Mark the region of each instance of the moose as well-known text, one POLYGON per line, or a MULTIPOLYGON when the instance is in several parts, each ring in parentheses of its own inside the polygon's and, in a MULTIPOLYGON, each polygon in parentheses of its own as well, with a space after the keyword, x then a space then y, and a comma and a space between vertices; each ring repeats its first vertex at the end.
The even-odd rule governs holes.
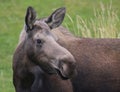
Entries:
POLYGON ((61 24, 64 18, 66 11, 65 13, 65 8, 60 8, 54 11, 49 17, 38 19, 36 19, 36 14, 35 10, 31 7, 28 7, 25 19, 25 23, 26 23, 23 30, 22 31, 20 36, 20 40, 14 55, 13 62, 13 80, 16 91, 17 92, 21 92, 19 91, 26 92, 120 92, 120 39, 114 39, 106 38, 102 39, 88 38, 80 38, 75 36, 71 33, 65 27, 61 26, 61 24), (63 60, 59 60, 53 62, 53 60, 46 61, 46 57, 47 59, 52 56, 51 55, 55 58, 59 56, 63 57, 65 56, 66 57, 61 59, 63 60), (38 49, 36 45, 36 44, 40 43, 41 44, 38 49), (35 39, 37 37, 39 38, 39 41, 36 42, 35 39), (44 60, 42 55, 45 54, 47 53, 47 55, 44 55, 44 60), (58 66, 61 65, 63 72, 62 70, 61 72, 61 68, 58 66), (53 39, 53 42, 51 42, 51 39, 53 39), (50 48, 53 46, 55 48, 50 48), (62 65, 59 63, 63 63, 64 62, 62 65), (65 53, 66 55, 62 54, 65 53), (48 48, 49 45, 49 50, 48 48))

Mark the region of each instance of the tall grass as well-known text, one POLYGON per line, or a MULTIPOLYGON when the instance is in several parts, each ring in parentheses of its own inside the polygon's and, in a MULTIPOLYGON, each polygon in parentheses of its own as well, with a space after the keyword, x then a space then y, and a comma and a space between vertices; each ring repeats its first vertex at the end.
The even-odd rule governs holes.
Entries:
MULTIPOLYGON (((76 21, 74 22, 71 17, 67 14, 67 16, 71 22, 72 26, 73 33, 78 36, 83 37, 88 37, 92 38, 90 37, 97 38, 120 38, 120 33, 119 28, 120 24, 120 20, 118 16, 117 11, 112 8, 112 2, 111 0, 110 5, 109 3, 106 7, 103 3, 100 3, 100 10, 94 9, 94 17, 87 19, 87 20, 82 18, 81 16, 77 15, 76 16, 76 21)), ((66 27, 68 28, 68 26, 66 23, 66 27)))

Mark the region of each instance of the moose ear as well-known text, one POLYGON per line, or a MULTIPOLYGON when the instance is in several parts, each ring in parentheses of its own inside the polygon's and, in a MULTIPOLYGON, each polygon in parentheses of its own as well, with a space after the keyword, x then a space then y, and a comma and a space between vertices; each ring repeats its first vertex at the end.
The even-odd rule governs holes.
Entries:
POLYGON ((32 29, 33 27, 34 21, 35 23, 36 16, 36 12, 30 5, 27 9, 25 18, 25 22, 27 29, 27 31, 32 29))
POLYGON ((60 25, 63 21, 66 11, 65 7, 61 7, 63 8, 60 8, 56 10, 47 18, 46 22, 51 29, 55 28, 59 26, 60 26, 60 25))

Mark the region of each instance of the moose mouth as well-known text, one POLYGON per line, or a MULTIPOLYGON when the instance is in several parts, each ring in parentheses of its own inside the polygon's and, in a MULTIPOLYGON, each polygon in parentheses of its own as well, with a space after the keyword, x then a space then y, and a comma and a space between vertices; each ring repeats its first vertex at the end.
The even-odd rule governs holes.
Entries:
POLYGON ((51 63, 51 65, 53 69, 54 70, 50 73, 53 74, 51 73, 57 74, 64 80, 70 79, 73 75, 74 73, 75 72, 73 67, 70 67, 70 65, 62 62, 58 62, 54 63, 51 63))
POLYGON ((57 69, 56 70, 57 74, 64 80, 65 80, 69 79, 70 78, 66 76, 62 73, 63 72, 57 69))
POLYGON ((57 68, 53 69, 51 70, 53 71, 48 71, 44 70, 49 74, 51 75, 54 74, 58 74, 60 77, 61 78, 64 80, 66 80, 70 78, 64 74, 60 69, 55 69, 57 68))
POLYGON ((61 79, 66 80, 70 78, 64 74, 63 70, 57 67, 49 66, 51 67, 45 67, 47 68, 41 67, 43 70, 45 72, 51 75, 56 74, 60 76, 60 78, 63 78, 61 79))

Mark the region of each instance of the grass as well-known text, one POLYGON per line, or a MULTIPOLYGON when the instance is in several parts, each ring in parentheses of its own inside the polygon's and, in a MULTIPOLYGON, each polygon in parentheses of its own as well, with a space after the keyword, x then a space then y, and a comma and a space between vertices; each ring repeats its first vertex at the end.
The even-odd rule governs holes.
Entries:
POLYGON ((14 87, 12 83, 12 57, 16 46, 18 41, 19 35, 24 23, 24 17, 26 9, 30 5, 34 7, 38 13, 39 18, 40 17, 44 17, 47 16, 52 13, 51 12, 57 8, 64 6, 67 8, 67 14, 63 23, 63 25, 68 27, 75 35, 78 35, 82 37, 94 37, 98 38, 109 37, 116 38, 120 37, 119 31, 120 21, 120 11, 119 0, 113 0, 111 4, 110 1, 111 0, 33 0, 6 0, 0 0, 1 3, 0 4, 0 30, 0 91, 5 92, 14 92, 14 87), (102 2, 102 5, 100 5, 100 2, 102 2))
MULTIPOLYGON (((86 20, 87 19, 83 19, 80 15, 76 15, 76 19, 75 21, 70 17, 72 16, 68 15, 67 16, 69 19, 72 26, 73 33, 78 36, 83 37, 87 37, 102 38, 120 38, 120 30, 119 28, 120 24, 120 20, 118 14, 118 12, 112 8, 112 2, 111 0, 110 4, 109 4, 105 7, 106 6, 102 3, 100 3, 100 10, 98 10, 94 9, 94 17, 86 20)), ((69 30, 70 30, 67 24, 66 25, 69 30)))

